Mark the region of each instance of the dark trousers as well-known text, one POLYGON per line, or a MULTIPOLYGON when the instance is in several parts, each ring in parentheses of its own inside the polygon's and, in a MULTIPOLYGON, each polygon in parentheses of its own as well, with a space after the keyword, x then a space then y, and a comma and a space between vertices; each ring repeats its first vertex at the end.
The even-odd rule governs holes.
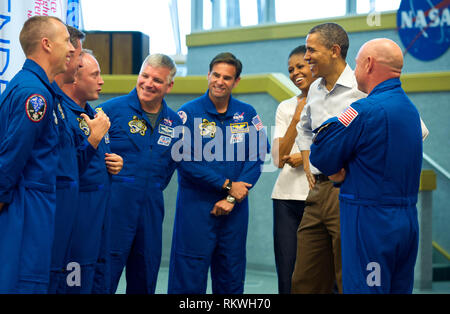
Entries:
POLYGON ((280 294, 289 294, 291 289, 291 279, 295 264, 297 248, 297 231, 303 215, 305 205, 305 201, 291 200, 283 200, 273 199, 274 226, 273 230, 274 240, 274 245, 275 261, 278 278, 278 289, 280 294))

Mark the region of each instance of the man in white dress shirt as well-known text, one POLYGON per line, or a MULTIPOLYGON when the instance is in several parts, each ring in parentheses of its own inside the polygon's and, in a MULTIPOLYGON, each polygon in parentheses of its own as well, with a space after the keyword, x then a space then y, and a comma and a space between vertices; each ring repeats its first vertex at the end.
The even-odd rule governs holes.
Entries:
POLYGON ((339 188, 335 187, 328 177, 322 174, 309 163, 309 151, 313 136, 312 131, 318 127, 326 120, 341 113, 348 106, 355 101, 367 95, 358 90, 356 80, 352 70, 345 61, 349 43, 347 34, 341 26, 333 23, 324 23, 311 29, 306 40, 307 51, 304 59, 309 63, 313 77, 320 78, 311 84, 306 103, 297 127, 298 134, 296 140, 297 145, 302 153, 304 168, 310 187, 302 220, 297 233, 297 255, 295 267, 292 279, 292 293, 332 293, 335 282, 340 293, 342 291, 341 257, 339 207, 339 188))
MULTIPOLYGON (((307 52, 304 59, 309 63, 313 77, 320 78, 311 84, 305 106, 302 112, 297 128, 298 134, 296 138, 296 142, 302 154, 304 168, 310 188, 302 220, 297 233, 297 253, 296 262, 292 279, 291 293, 332 293, 335 283, 339 292, 342 293, 342 278, 341 255, 339 198, 339 188, 309 162, 309 152, 313 137, 313 131, 331 117, 337 116, 351 104, 368 95, 358 90, 356 79, 353 71, 345 61, 349 43, 348 36, 342 27, 334 23, 324 23, 311 28, 306 40, 307 52)), ((423 140, 428 136, 428 130, 421 119, 422 134, 423 140)))

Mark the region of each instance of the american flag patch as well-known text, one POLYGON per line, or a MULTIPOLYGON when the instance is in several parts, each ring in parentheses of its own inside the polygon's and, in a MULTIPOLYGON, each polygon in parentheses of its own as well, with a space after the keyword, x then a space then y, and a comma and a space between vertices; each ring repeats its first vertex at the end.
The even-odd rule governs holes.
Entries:
POLYGON ((260 115, 256 115, 256 116, 252 118, 252 123, 255 127, 257 131, 261 130, 263 127, 262 121, 261 120, 259 116, 260 115))
POLYGON ((355 119, 358 114, 358 112, 350 106, 343 112, 338 116, 338 120, 346 127, 355 119))

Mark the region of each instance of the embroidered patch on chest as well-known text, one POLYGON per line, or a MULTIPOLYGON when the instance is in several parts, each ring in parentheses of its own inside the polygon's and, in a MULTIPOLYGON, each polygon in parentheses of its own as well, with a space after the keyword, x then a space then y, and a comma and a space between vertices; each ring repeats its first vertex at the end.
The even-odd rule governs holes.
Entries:
POLYGON ((241 112, 236 112, 233 116, 234 123, 235 122, 242 122, 244 119, 244 112, 240 113, 241 112))
POLYGON ((160 145, 167 146, 169 146, 172 140, 172 138, 167 136, 161 135, 157 143, 160 145))
POLYGON ((133 134, 138 133, 143 136, 144 136, 147 130, 146 121, 142 119, 139 119, 136 115, 135 117, 134 115, 132 120, 128 122, 128 124, 130 127, 130 132, 133 134))
POLYGON ((199 124, 199 127, 201 136, 208 136, 212 138, 216 137, 215 136, 216 130, 216 124, 214 121, 210 122, 206 119, 203 119, 201 124, 199 124))
POLYGON ((26 113, 29 119, 33 122, 40 122, 44 117, 47 109, 47 105, 46 101, 44 97, 38 94, 32 94, 27 100, 25 105, 26 113))
POLYGON ((184 111, 180 111, 177 113, 180 118, 181 119, 183 124, 185 124, 187 120, 187 115, 184 111))
POLYGON ((358 116, 358 112, 350 106, 347 109, 338 116, 338 120, 346 127, 358 116))
POLYGON ((237 133, 235 134, 231 134, 230 140, 230 144, 234 144, 243 142, 245 137, 245 134, 243 133, 237 133))
POLYGON ((77 117, 77 121, 79 122, 79 127, 83 132, 86 136, 89 136, 90 132, 90 130, 87 123, 86 122, 83 118, 81 118, 77 117))
POLYGON ((161 134, 168 136, 171 138, 175 137, 174 136, 174 130, 173 128, 163 124, 160 124, 158 128, 158 132, 161 134))
POLYGON ((249 133, 248 122, 242 122, 240 123, 230 123, 231 133, 249 133))

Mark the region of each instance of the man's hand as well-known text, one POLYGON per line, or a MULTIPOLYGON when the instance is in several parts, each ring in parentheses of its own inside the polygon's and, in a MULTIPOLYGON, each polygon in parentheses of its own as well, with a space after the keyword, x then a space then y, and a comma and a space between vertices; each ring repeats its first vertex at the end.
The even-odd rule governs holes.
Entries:
POLYGON ((302 164, 303 160, 301 153, 296 153, 294 154, 283 156, 281 161, 284 163, 286 163, 292 167, 292 168, 296 168, 302 164))
POLYGON ((105 162, 107 169, 109 173, 115 175, 119 173, 123 167, 123 158, 120 156, 116 154, 113 154, 105 153, 105 162))
POLYGON ((97 150, 98 145, 109 129, 111 124, 108 116, 102 111, 101 111, 96 114, 94 119, 91 120, 87 115, 83 113, 80 115, 86 122, 90 130, 90 134, 88 138, 88 142, 97 150))
POLYGON ((340 183, 344 181, 346 176, 346 172, 344 168, 343 167, 340 171, 330 176, 327 177, 332 181, 336 183, 340 183))
POLYGON ((247 190, 253 185, 248 183, 240 181, 241 182, 232 182, 232 186, 230 191, 229 194, 237 199, 235 200, 239 202, 240 202, 246 198, 244 197, 247 197, 249 191, 247 190))
POLYGON ((1 212, 3 208, 5 203, 0 202, 0 212, 1 212))
POLYGON ((229 202, 225 199, 218 201, 214 206, 211 212, 210 211, 211 214, 216 216, 227 215, 233 210, 235 204, 229 202))
POLYGON ((305 173, 308 181, 309 187, 311 189, 313 189, 315 185, 316 181, 313 174, 311 172, 308 166, 308 169, 305 169, 305 173))

